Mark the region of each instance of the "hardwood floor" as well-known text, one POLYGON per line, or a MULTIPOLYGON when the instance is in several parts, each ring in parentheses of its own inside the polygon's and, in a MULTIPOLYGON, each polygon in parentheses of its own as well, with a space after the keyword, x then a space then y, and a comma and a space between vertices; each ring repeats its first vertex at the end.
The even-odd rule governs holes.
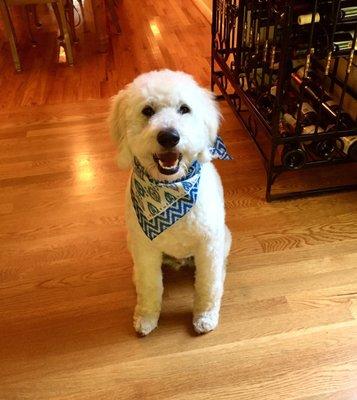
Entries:
POLYGON ((97 53, 92 14, 90 5, 85 2, 85 23, 78 28, 79 44, 74 46, 74 56, 75 64, 72 68, 58 61, 58 48, 56 28, 51 15, 45 9, 40 13, 44 28, 35 32, 39 46, 32 48, 25 32, 21 27, 21 17, 16 19, 20 41, 19 52, 23 62, 24 72, 19 74, 15 72, 8 43, 5 43, 0 31, 0 86, 7 96, 0 96, 0 111, 12 110, 14 107, 77 102, 89 99, 108 98, 140 73, 159 68, 181 69, 193 74, 204 85, 209 85, 210 28, 208 22, 191 0, 146 1, 136 0, 120 0, 118 13, 123 34, 111 36, 111 46, 107 54, 97 53))
MULTIPOLYGON (((121 3, 123 36, 112 40, 112 53, 86 58, 78 49, 77 64, 73 69, 50 63, 49 50, 43 63, 28 56, 28 71, 16 76, 9 60, 0 59, 6 64, 2 87, 0 126, 0 400, 170 399, 309 400, 356 400, 357 393, 357 196, 354 192, 269 204, 264 201, 265 173, 256 149, 226 105, 222 103, 223 121, 222 134, 235 159, 231 162, 217 162, 226 192, 227 220, 233 234, 233 245, 227 274, 220 326, 214 333, 196 337, 191 326, 193 279, 191 270, 165 271, 165 294, 159 328, 146 338, 137 338, 132 327, 132 314, 135 303, 135 293, 131 278, 132 263, 126 245, 123 210, 124 190, 129 173, 118 171, 114 159, 115 151, 109 138, 105 121, 108 108, 108 96, 142 70, 159 67, 182 68, 194 74, 202 84, 207 84, 209 76, 209 25, 189 1, 136 1, 121 3), (156 37, 148 24, 153 20, 162 32, 156 37)), ((301 175, 291 173, 283 185, 301 186, 301 175)))

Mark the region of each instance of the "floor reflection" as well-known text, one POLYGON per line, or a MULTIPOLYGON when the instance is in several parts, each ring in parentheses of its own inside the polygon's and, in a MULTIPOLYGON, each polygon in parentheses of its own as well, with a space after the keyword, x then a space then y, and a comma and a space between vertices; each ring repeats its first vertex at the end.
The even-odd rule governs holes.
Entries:
POLYGON ((83 183, 94 182, 95 178, 95 173, 91 158, 89 154, 85 153, 81 153, 77 155, 76 154, 75 163, 75 167, 76 181, 79 183, 83 183))
POLYGON ((161 34, 160 30, 158 26, 155 22, 150 22, 150 28, 152 32, 154 35, 155 36, 159 36, 161 34))

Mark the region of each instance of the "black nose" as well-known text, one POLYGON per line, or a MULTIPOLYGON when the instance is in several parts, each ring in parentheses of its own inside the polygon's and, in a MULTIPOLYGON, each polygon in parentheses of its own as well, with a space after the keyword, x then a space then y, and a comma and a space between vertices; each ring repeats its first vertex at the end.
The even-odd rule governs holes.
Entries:
POLYGON ((160 131, 157 136, 157 140, 160 145, 165 148, 171 148, 177 145, 180 139, 180 137, 178 133, 175 129, 165 129, 167 130, 160 131))

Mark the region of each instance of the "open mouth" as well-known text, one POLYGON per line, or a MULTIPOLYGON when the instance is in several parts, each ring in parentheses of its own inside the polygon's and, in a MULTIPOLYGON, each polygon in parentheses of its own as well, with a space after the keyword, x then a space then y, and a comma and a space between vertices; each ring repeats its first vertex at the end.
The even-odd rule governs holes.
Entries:
POLYGON ((155 154, 154 153, 153 158, 157 165, 160 173, 166 175, 172 175, 178 172, 180 166, 180 162, 182 158, 182 154, 178 152, 164 152, 162 153, 155 154))

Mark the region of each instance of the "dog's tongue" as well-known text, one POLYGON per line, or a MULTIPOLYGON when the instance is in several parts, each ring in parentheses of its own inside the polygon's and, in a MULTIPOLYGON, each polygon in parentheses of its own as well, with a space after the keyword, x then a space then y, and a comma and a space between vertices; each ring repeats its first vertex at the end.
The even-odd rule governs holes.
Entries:
POLYGON ((164 152, 166 153, 161 153, 157 154, 158 157, 162 164, 166 167, 171 167, 175 166, 176 163, 178 158, 179 158, 179 153, 173 152, 164 152))

